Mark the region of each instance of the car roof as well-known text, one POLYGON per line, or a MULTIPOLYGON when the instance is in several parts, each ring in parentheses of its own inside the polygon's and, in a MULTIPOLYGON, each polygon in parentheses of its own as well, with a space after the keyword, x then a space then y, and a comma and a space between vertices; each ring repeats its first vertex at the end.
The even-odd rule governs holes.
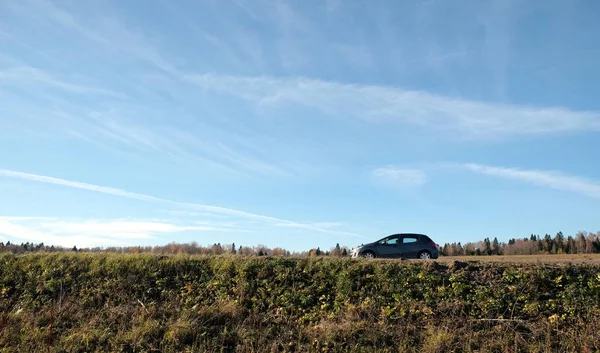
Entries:
POLYGON ((382 240, 390 237, 399 236, 416 236, 420 238, 431 239, 428 235, 420 233, 411 233, 405 232, 407 233, 398 233, 390 234, 379 239, 380 240, 382 240))

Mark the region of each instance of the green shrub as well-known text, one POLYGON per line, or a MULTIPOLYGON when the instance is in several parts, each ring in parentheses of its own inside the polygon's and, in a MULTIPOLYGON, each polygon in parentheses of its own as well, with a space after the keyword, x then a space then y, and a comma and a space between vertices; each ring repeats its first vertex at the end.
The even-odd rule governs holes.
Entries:
POLYGON ((47 352, 192 352, 399 352, 483 352, 574 351, 591 352, 600 350, 600 267, 591 265, 558 265, 491 263, 443 263, 414 261, 371 261, 343 258, 310 258, 168 256, 70 253, 0 255, 0 352, 42 351, 47 352))

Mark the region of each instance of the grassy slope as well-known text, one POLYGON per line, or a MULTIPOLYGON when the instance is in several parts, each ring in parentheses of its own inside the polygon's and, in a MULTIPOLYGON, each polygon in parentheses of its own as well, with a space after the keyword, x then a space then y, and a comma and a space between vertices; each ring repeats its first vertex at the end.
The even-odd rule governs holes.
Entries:
POLYGON ((372 261, 341 259, 308 259, 217 257, 155 257, 148 255, 63 254, 21 256, 0 255, 0 352, 88 352, 93 351, 154 352, 269 352, 274 351, 337 352, 475 352, 590 352, 600 350, 600 267, 592 265, 550 265, 532 264, 372 261))

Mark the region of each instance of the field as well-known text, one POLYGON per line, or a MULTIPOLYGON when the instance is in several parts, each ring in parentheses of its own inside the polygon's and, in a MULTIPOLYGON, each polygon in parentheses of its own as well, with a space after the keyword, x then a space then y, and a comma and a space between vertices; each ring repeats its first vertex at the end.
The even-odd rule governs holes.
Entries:
POLYGON ((548 264, 565 263, 570 263, 577 264, 581 263, 586 264, 600 264, 600 254, 555 254, 551 255, 520 255, 498 256, 462 256, 442 257, 437 260, 442 262, 461 261, 473 261, 496 262, 531 263, 544 263, 548 264))
POLYGON ((168 256, 67 253, 57 254, 0 255, 0 351, 5 352, 595 352, 600 350, 600 265, 568 259, 547 263, 469 257, 467 263, 446 257, 438 261, 370 261, 359 259, 220 256, 168 256))

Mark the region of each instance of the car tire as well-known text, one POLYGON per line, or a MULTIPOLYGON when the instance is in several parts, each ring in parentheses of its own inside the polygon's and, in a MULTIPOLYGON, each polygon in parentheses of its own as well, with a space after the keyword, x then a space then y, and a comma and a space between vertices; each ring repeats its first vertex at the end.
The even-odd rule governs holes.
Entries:
POLYGON ((375 253, 371 251, 365 251, 362 255, 362 257, 368 259, 372 259, 376 257, 375 253))
POLYGON ((431 254, 430 252, 425 250, 426 251, 422 251, 418 254, 418 258, 421 259, 427 260, 432 258, 431 254))

